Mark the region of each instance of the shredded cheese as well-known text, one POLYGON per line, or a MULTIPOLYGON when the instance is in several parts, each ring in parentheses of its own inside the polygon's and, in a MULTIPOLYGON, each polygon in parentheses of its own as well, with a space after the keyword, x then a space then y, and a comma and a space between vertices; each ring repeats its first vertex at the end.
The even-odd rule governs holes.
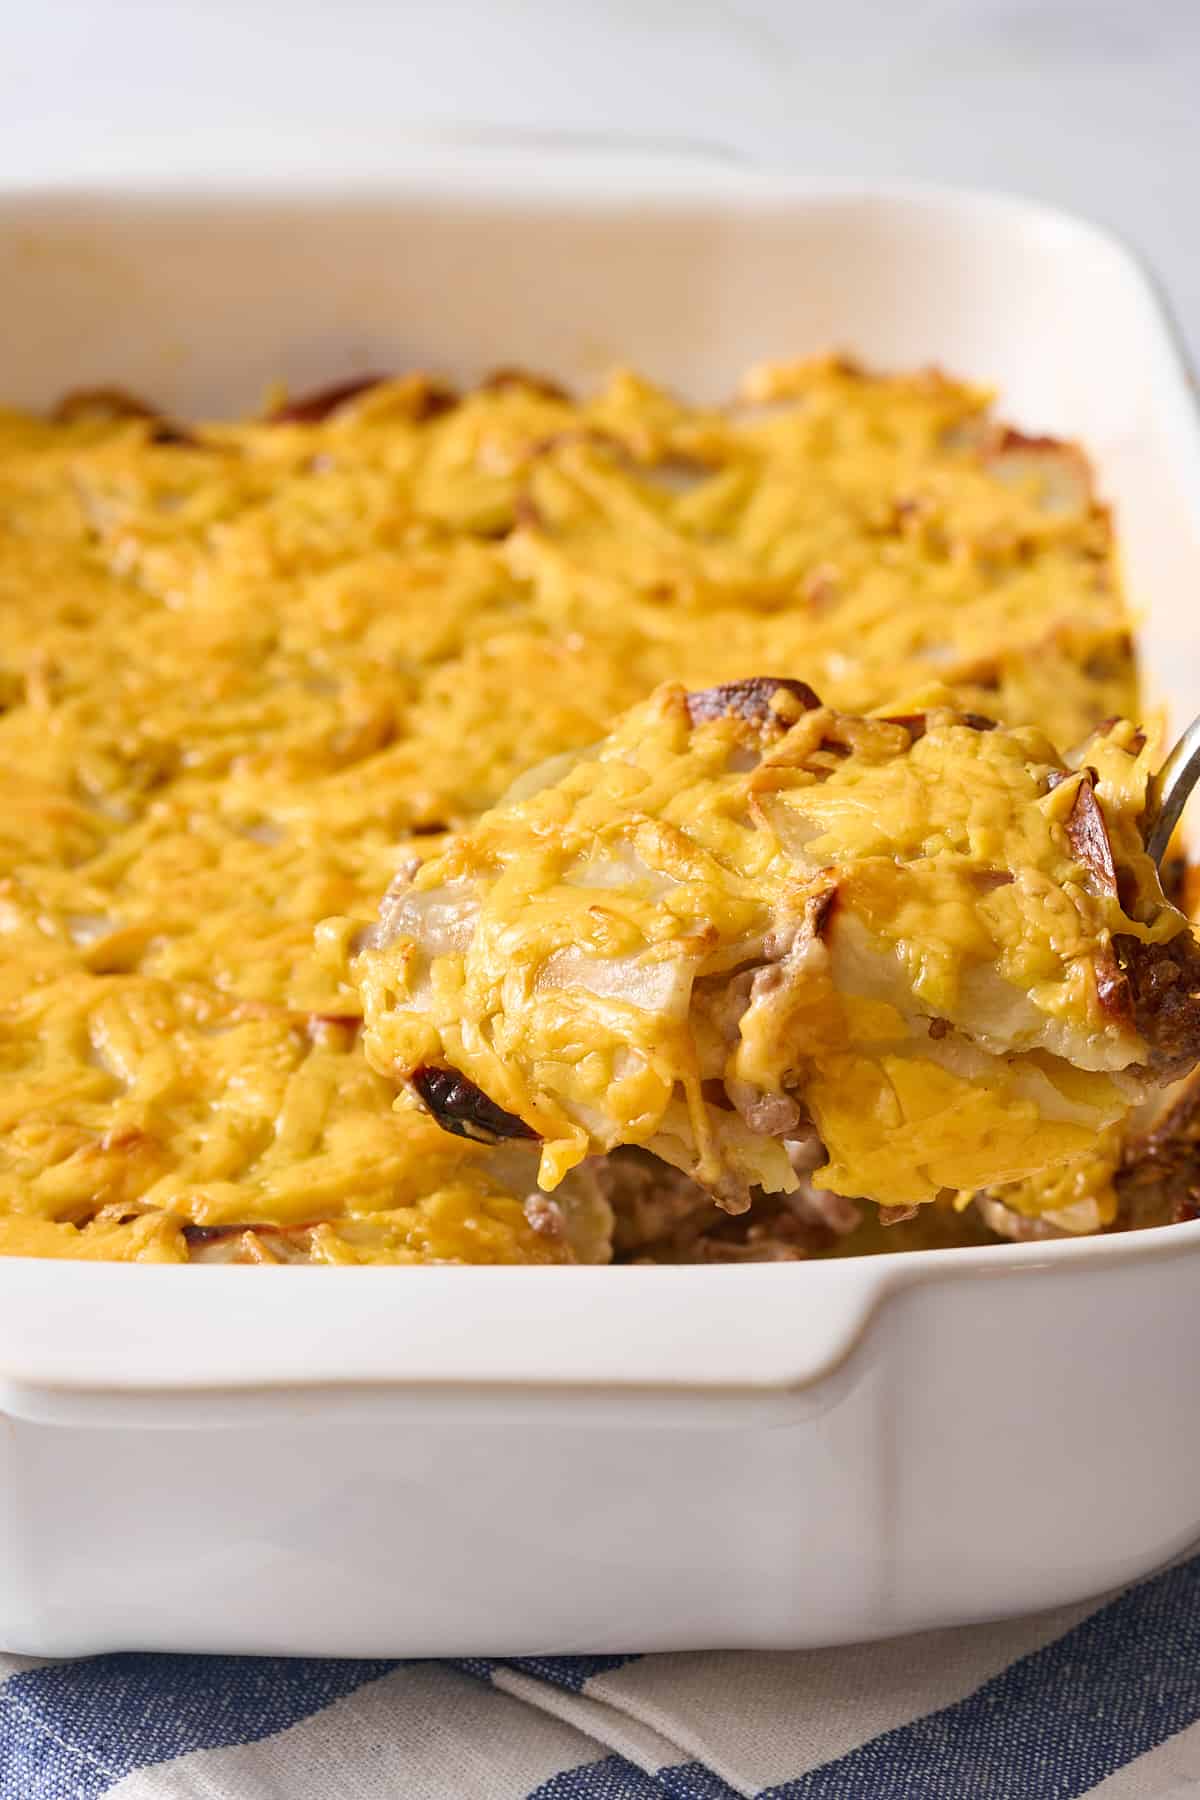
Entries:
POLYGON ((356 1039, 357 994, 344 975, 349 929, 322 920, 369 918, 396 869, 478 815, 528 767, 601 738, 614 717, 667 679, 694 687, 766 671, 804 676, 835 706, 866 712, 936 677, 960 703, 1073 743, 1102 717, 1135 709, 1134 673, 1108 524, 1073 450, 1019 440, 988 423, 986 394, 935 375, 875 379, 828 360, 758 372, 728 410, 695 410, 627 372, 583 402, 512 376, 451 402, 422 377, 382 383, 321 417, 167 427, 100 401, 53 421, 0 412, 0 1252, 182 1260, 235 1226, 276 1227, 299 1254, 327 1260, 560 1260, 606 1254, 599 1226, 575 1242, 533 1208, 487 1152, 392 1106, 392 1082, 367 1067, 356 1039))

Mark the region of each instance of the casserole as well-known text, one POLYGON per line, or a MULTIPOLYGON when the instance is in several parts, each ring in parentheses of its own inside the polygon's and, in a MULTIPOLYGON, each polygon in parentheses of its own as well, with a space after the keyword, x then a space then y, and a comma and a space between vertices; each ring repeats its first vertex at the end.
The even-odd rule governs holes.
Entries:
MULTIPOLYGON (((1184 1546, 1200 1527, 1200 1446, 1189 1431, 1199 1224, 1155 1233, 789 1266, 473 1270, 191 1270, 0 1261, 1 1591, 7 1648, 41 1655, 121 1648, 356 1654, 510 1653, 832 1643, 1054 1605, 1138 1575, 1184 1546)), ((187 415, 246 405, 267 368, 298 388, 375 366, 434 366, 462 379, 513 358, 585 382, 620 354, 699 398, 717 398, 752 358, 843 344, 882 366, 937 363, 998 385, 1008 417, 1086 443, 1117 516, 1148 678, 1181 723, 1200 691, 1192 617, 1200 522, 1200 447, 1184 375, 1145 280, 1120 249, 1087 227, 1016 201, 943 193, 818 190, 766 174, 599 158, 555 165, 493 154, 418 158, 384 190, 8 194, 0 208, 0 245, 14 362, 0 371, 5 398, 38 406, 66 386, 117 380, 187 415)))
MULTIPOLYGON (((342 383, 274 406, 265 419, 183 424, 120 390, 73 390, 49 416, 0 409, 0 1253, 144 1261, 607 1261, 727 1217, 692 1183, 680 1134, 690 1121, 781 1198, 769 1253, 862 1245, 856 1190, 901 1205, 938 1198, 907 1235, 952 1225, 944 1191, 1029 1175, 1058 1154, 1087 1153, 1063 1179, 1086 1190, 1063 1226, 1081 1232, 1121 1215, 1111 1132, 1098 1159, 1095 1137, 1135 1096, 1124 1078, 1062 1092, 1036 1058, 1063 1050, 1060 1027, 1075 1014, 1081 1066, 1113 1074, 1145 1059, 1122 1025, 1122 882, 1143 931, 1157 907, 1120 868, 1121 813, 1135 814, 1160 751, 1141 728, 1129 623, 1107 510, 1078 448, 1028 439, 988 414, 986 392, 933 370, 875 376, 838 356, 755 370, 730 406, 696 407, 629 370, 569 396, 558 383, 511 368, 462 391, 432 375, 342 383), (555 1200, 534 1191, 534 1170, 511 1136, 450 1137, 393 1097, 398 1052, 361 1039, 356 947, 382 901, 389 934, 410 902, 406 880, 516 783, 581 753, 659 683, 702 689, 778 719, 762 670, 801 670, 837 712, 777 753, 830 800, 909 820, 887 851, 860 834, 844 879, 802 933, 782 892, 771 933, 773 975, 749 967, 766 950, 764 913, 718 949, 731 895, 687 898, 655 849, 629 843, 625 864, 653 853, 663 911, 635 949, 628 869, 603 860, 606 897, 593 892, 569 928, 614 952, 591 975, 606 989, 607 1026, 573 993, 561 959, 543 970, 571 1045, 590 1044, 571 1079, 624 1094, 643 1144, 671 1110, 676 1186, 631 1214, 612 1165, 582 1167, 555 1200), (822 1060, 845 1037, 843 1151, 860 1138, 871 1167, 854 1177, 841 1159, 844 1205, 802 1191, 817 1140, 770 1152, 761 1128, 796 1109, 781 1056, 822 1060), (743 1024, 763 1039, 738 1071, 725 1107, 678 1066, 676 1087, 650 1041, 613 1087, 604 1043, 632 982, 643 995, 641 1032, 685 1050, 676 1028, 712 928, 720 957, 695 990, 705 1025, 707 1080, 722 1076, 722 1046, 743 1024), (804 1052, 783 1018, 803 1027, 789 994, 828 954, 855 991, 849 1011, 812 991, 804 1052), (1011 1067, 979 1063, 974 1028, 1036 1060, 1011 1067), (966 711, 929 731, 930 684, 948 684, 966 711), (779 983, 776 999, 739 1024, 745 989, 779 983), (1091 731, 1122 715, 1134 761, 1091 731), (1069 784, 1046 743, 1084 749, 1069 784), (916 1126, 906 1181, 894 1155, 906 1119, 916 1126), (694 950, 666 948, 689 913, 694 950)), ((738 844, 797 850, 818 826, 769 799, 770 765, 725 801, 760 822, 691 875, 709 887, 738 844)), ((474 909, 457 879, 410 901, 440 939, 459 938, 474 909)), ((544 910, 531 899, 544 862, 506 883, 494 928, 508 936, 544 910)), ((406 985, 406 930, 383 961, 377 999, 406 985)), ((1184 991, 1164 942, 1145 996, 1184 991)), ((601 872, 548 896, 561 928, 601 872)), ((774 866, 788 893, 801 878, 793 853, 774 866)), ((761 1218, 747 1219, 746 1252, 764 1245, 761 1218)), ((456 988, 454 965, 438 959, 434 986, 456 988)))

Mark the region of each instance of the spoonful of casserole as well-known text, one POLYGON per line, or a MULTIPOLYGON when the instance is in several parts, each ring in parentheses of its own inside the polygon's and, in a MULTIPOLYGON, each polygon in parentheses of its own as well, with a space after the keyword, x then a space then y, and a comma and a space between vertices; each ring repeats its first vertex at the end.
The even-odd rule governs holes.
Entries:
POLYGON ((1151 750, 1133 722, 1113 719, 1065 756, 1036 729, 999 727, 934 687, 885 714, 853 717, 826 707, 803 681, 760 677, 693 693, 669 684, 624 716, 603 742, 524 777, 506 800, 394 881, 355 961, 369 1061, 447 1129, 479 1140, 524 1142, 547 1192, 586 1157, 636 1145, 690 1176, 731 1213, 746 1209, 754 1190, 788 1193, 800 1182, 904 1209, 952 1192, 976 1192, 1070 1161, 1143 1101, 1150 1086, 1175 1081, 1200 1060, 1200 952, 1183 914, 1166 901, 1155 862, 1192 773, 1187 757, 1171 759, 1156 784, 1151 750))

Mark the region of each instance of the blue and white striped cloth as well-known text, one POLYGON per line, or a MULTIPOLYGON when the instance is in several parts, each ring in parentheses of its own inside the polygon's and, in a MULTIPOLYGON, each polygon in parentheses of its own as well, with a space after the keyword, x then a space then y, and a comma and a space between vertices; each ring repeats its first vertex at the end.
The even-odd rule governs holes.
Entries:
POLYGON ((1177 1800, 1200 1792, 1200 1555, 1114 1597, 1027 1620, 825 1652, 531 1658, 456 1662, 108 1655, 66 1664, 0 1657, 0 1792, 5 1800, 458 1800, 730 1800, 1066 1800, 1086 1794, 1109 1800, 1177 1800))

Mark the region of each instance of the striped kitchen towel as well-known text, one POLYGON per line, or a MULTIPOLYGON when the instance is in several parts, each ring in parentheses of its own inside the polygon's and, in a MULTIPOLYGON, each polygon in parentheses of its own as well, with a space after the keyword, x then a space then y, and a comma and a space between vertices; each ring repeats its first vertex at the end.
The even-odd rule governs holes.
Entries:
POLYGON ((66 1663, 0 1657, 0 1792, 5 1800, 460 1800, 732 1800, 733 1796, 770 1796, 772 1800, 1063 1800, 1087 1794, 1110 1800, 1173 1800, 1200 1793, 1200 1560, 1199 1555, 1113 1597, 1031 1619, 822 1652, 470 1659, 455 1662, 111 1655, 66 1663))

